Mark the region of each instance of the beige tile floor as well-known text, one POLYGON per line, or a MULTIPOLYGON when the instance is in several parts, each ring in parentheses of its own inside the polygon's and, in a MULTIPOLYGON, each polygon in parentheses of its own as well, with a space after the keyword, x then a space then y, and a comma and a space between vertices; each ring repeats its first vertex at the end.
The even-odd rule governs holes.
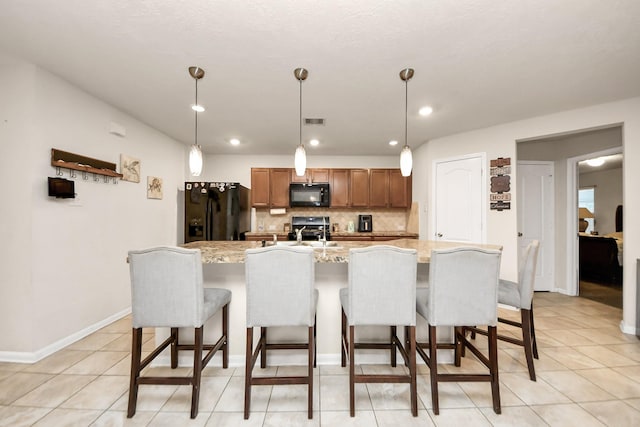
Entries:
MULTIPOLYGON (((137 413, 132 420, 126 419, 129 365, 130 319, 124 318, 33 365, 0 363, 0 426, 271 426, 466 426, 640 426, 640 342, 636 337, 622 334, 618 327, 621 316, 620 309, 586 299, 547 293, 535 295, 536 326, 541 357, 536 362, 537 382, 529 381, 521 348, 503 342, 499 344, 502 415, 496 415, 492 410, 489 386, 485 383, 441 383, 440 388, 441 413, 437 416, 432 413, 427 368, 419 366, 419 417, 410 416, 407 385, 359 384, 356 389, 356 418, 348 417, 348 370, 335 366, 320 366, 316 371, 313 420, 307 420, 305 386, 254 387, 251 418, 243 421, 243 368, 208 368, 202 382, 199 417, 189 420, 190 388, 174 386, 141 386, 137 413)), ((478 362, 468 356, 460 369, 471 371, 478 368, 478 362)), ((366 365, 359 368, 366 372, 383 372, 392 368, 366 365)), ((290 375, 297 367, 268 368, 280 375, 290 375)), ((153 344, 152 333, 145 335, 147 351, 153 344)), ((456 367, 442 364, 442 369, 453 371, 456 367)), ((502 311, 504 316, 515 316, 514 312, 502 311)), ((179 368, 178 373, 189 373, 188 368, 179 368)), ((479 346, 486 347, 486 342, 478 338, 479 346)))

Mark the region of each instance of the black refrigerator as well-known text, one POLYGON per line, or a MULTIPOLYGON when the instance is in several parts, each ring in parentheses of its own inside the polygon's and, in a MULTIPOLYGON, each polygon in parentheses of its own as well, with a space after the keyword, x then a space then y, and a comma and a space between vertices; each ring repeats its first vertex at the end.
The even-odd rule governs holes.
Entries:
POLYGON ((185 243, 208 240, 244 240, 245 234, 250 228, 250 190, 238 183, 220 182, 185 182, 185 226, 184 237, 185 243))

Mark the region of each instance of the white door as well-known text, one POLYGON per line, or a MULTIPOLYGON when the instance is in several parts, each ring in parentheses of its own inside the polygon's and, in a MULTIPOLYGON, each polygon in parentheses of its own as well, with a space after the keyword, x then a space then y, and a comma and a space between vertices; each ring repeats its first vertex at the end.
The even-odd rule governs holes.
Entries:
POLYGON ((518 168, 517 173, 518 205, 519 253, 522 254, 524 249, 532 240, 539 240, 540 244, 536 272, 535 291, 550 291, 554 289, 554 179, 553 175, 554 167, 553 162, 532 162, 522 161, 517 163, 518 168))
POLYGON ((486 243, 484 203, 486 190, 485 186, 483 168, 485 163, 484 154, 475 154, 453 159, 439 160, 434 161, 434 191, 433 203, 434 207, 433 226, 435 240, 477 243, 486 243))

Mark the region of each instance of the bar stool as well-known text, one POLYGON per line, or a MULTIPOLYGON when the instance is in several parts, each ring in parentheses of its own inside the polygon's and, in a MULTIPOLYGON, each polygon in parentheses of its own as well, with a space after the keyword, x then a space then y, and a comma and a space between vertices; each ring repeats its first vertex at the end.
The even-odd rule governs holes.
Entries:
POLYGON ((420 289, 417 296, 416 311, 427 320, 429 343, 417 343, 417 352, 429 367, 430 371, 432 402, 434 414, 439 414, 438 381, 486 381, 491 383, 493 406, 494 411, 499 414, 501 410, 500 405, 496 327, 497 321, 497 294, 501 251, 474 248, 456 248, 443 250, 433 250, 431 254, 429 278, 429 287, 420 289), (462 348, 468 348, 489 370, 488 374, 439 373, 437 363, 437 349, 455 349, 455 365, 459 367, 462 348), (489 348, 488 357, 482 353, 466 339, 462 326, 470 325, 488 325, 489 348), (454 343, 437 343, 437 326, 454 327, 454 343), (428 356, 423 349, 428 348, 428 356))
POLYGON ((414 309, 416 302, 417 251, 384 245, 349 250, 349 287, 340 290, 340 298, 342 309, 342 355, 341 364, 344 368, 349 357, 350 416, 355 417, 355 383, 408 383, 410 390, 410 400, 412 415, 417 417, 416 350, 415 331, 416 317, 414 309), (386 349, 390 350, 391 366, 396 367, 396 350, 399 350, 409 370, 409 375, 364 375, 355 373, 355 349, 386 349), (390 326, 390 341, 386 343, 355 343, 355 325, 379 325, 390 326), (397 337, 396 330, 397 325, 404 325, 404 343, 397 337))
MULTIPOLYGON (((519 278, 518 282, 499 280, 498 297, 498 303, 511 306, 519 310, 521 318, 520 322, 498 317, 498 321, 521 329, 522 339, 512 338, 514 337, 498 334, 498 339, 523 347, 531 381, 536 381, 535 369, 533 359, 539 359, 538 354, 535 333, 533 311, 533 299, 537 260, 539 249, 539 241, 533 240, 526 248, 519 267, 519 278)), ((477 328, 469 328, 472 332, 471 338, 475 338, 475 332, 487 336, 487 331, 477 328)))
POLYGON ((316 311, 318 296, 318 291, 314 289, 314 257, 312 248, 304 247, 272 246, 263 248, 249 249, 245 251, 245 260, 247 323, 245 373, 245 388, 244 419, 249 419, 251 398, 251 386, 259 385, 308 384, 308 418, 313 419, 313 369, 315 365, 316 311), (306 376, 277 377, 253 377, 253 369, 258 357, 261 356, 261 368, 267 367, 267 350, 290 350, 292 349, 306 349, 308 353, 308 371, 306 376), (289 343, 283 344, 267 343, 267 328, 277 326, 306 326, 308 330, 308 339, 306 343, 289 343), (253 347, 253 327, 260 327, 260 337, 254 352, 253 347))
POLYGON ((201 252, 197 250, 174 247, 158 247, 149 249, 127 252, 130 269, 132 304, 132 357, 127 418, 132 418, 136 411, 138 389, 140 384, 192 385, 191 418, 196 418, 198 411, 201 373, 216 352, 221 349, 223 368, 228 368, 228 307, 231 300, 231 292, 224 289, 203 288, 201 252), (193 371, 191 377, 168 377, 140 376, 141 371, 168 346, 171 346, 171 367, 176 368, 178 364, 178 350, 193 350, 193 371), (142 332, 144 327, 171 327, 171 335, 141 362, 142 332), (203 324, 222 308, 222 335, 214 345, 203 345, 203 324), (194 344, 179 344, 179 331, 181 327, 195 327, 194 344), (202 358, 203 350, 208 350, 207 354, 202 358))

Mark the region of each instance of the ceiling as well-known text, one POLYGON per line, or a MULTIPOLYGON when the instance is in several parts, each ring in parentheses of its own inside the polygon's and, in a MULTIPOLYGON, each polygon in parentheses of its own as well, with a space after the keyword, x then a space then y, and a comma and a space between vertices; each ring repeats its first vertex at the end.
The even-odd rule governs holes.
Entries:
POLYGON ((324 126, 303 126, 303 140, 320 139, 320 146, 307 148, 308 155, 398 155, 404 140, 405 87, 398 74, 405 66, 415 68, 415 75, 408 85, 408 142, 414 148, 431 139, 511 121, 640 95, 640 2, 635 0, 456 0, 386 1, 382 0, 322 1, 292 0, 217 1, 211 0, 132 1, 128 0, 91 1, 3 0, 0 6, 0 53, 32 62, 185 144, 193 144, 195 83, 186 68, 197 64, 207 72, 199 84, 199 101, 207 110, 198 116, 199 140, 206 154, 292 154, 299 140, 299 84, 292 72, 297 66, 309 69, 309 77, 303 84, 303 117, 327 119, 324 126), (425 104, 434 107, 433 115, 421 118, 416 111, 425 104), (230 138, 239 138, 241 146, 231 147, 230 138), (392 138, 401 141, 395 148, 387 144, 392 138))

